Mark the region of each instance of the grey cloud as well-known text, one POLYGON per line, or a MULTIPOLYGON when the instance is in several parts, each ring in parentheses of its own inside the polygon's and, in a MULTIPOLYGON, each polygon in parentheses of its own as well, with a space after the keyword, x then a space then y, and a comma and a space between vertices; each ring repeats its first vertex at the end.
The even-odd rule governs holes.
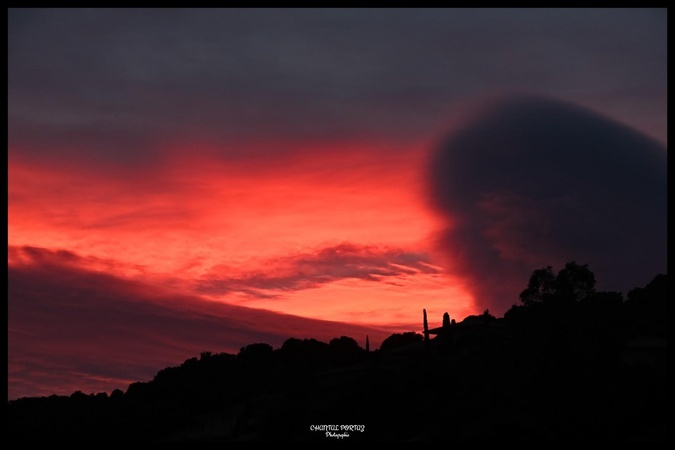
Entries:
POLYGON ((449 136, 437 149, 430 168, 430 191, 433 207, 451 221, 451 226, 440 236, 439 243, 454 264, 452 270, 468 280, 479 302, 500 313, 519 301, 518 297, 533 270, 550 265, 561 268, 568 261, 586 262, 595 273, 600 288, 623 291, 646 284, 655 275, 666 271, 667 204, 666 199, 666 149, 657 142, 623 125, 572 104, 539 97, 506 98, 487 107, 449 136))
MULTIPOLYGON (((332 138, 340 136, 383 133, 398 138, 417 138, 437 129, 450 111, 467 98, 493 91, 531 90, 589 102, 623 113, 629 106, 634 120, 648 127, 640 118, 659 116, 665 112, 667 23, 665 10, 633 9, 308 9, 48 9, 10 10, 8 36, 8 103, 10 144, 27 144, 36 151, 82 142, 76 153, 112 161, 134 161, 152 156, 152 143, 158 139, 197 138, 223 144, 264 135, 305 138, 332 138)), ((665 130, 658 129, 659 138, 665 138, 665 130)))
POLYGON ((390 334, 377 328, 304 318, 203 300, 198 297, 166 293, 160 288, 78 268, 78 256, 68 252, 62 253, 36 248, 26 250, 21 264, 8 264, 8 395, 10 399, 25 396, 69 394, 78 389, 109 392, 114 389, 125 390, 129 381, 148 381, 163 367, 178 364, 205 351, 237 353, 242 346, 257 342, 265 342, 277 348, 289 337, 314 338, 327 342, 332 338, 347 335, 359 340, 369 334, 371 345, 376 346, 390 334))
POLYGON ((349 244, 341 244, 336 246, 323 248, 313 253, 292 255, 261 262, 259 271, 231 276, 226 268, 217 268, 199 282, 198 289, 205 293, 221 293, 237 291, 267 298, 274 296, 276 291, 298 290, 312 288, 338 280, 350 278, 378 282, 384 278, 411 275, 418 273, 439 273, 441 269, 430 264, 427 256, 393 248, 382 248, 349 244))

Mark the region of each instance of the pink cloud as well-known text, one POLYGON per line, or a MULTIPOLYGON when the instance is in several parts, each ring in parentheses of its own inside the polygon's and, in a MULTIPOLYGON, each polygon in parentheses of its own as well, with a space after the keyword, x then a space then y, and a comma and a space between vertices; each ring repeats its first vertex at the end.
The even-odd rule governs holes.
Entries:
POLYGON ((75 390, 109 391, 116 388, 125 390, 128 380, 141 381, 149 379, 161 368, 177 364, 204 351, 236 353, 240 347, 256 342, 265 342, 278 348, 289 337, 312 338, 326 341, 344 334, 364 342, 367 334, 374 349, 390 333, 378 328, 309 319, 209 301, 194 296, 178 295, 150 286, 79 268, 76 255, 65 253, 34 249, 12 249, 13 253, 23 253, 23 263, 8 265, 8 394, 10 398, 57 393, 71 393, 75 390))

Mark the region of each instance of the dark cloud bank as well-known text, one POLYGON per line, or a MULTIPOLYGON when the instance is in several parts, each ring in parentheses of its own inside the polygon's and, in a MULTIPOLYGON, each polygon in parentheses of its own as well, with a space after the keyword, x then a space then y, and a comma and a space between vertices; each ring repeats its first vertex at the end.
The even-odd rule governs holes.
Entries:
POLYGON ((87 392, 111 391, 117 388, 125 390, 129 383, 151 379, 162 368, 179 364, 203 351, 237 353, 240 347, 262 341, 278 348, 288 338, 315 338, 326 342, 343 335, 352 337, 364 345, 367 334, 374 349, 391 333, 377 328, 311 319, 209 301, 193 296, 174 294, 160 288, 85 269, 82 264, 89 262, 69 251, 54 251, 32 247, 9 247, 9 254, 14 262, 8 266, 8 397, 60 394, 69 395, 77 389, 87 392))
POLYGON ((260 138, 330 141, 359 136, 390 136, 398 141, 421 138, 440 125, 439 118, 459 102, 489 92, 509 92, 525 89, 562 96, 610 110, 660 138, 664 136, 667 88, 667 9, 639 8, 299 8, 130 8, 9 8, 8 13, 8 142, 12 152, 58 163, 65 157, 106 164, 143 165, 161 160, 166 142, 206 142, 220 147, 224 158, 263 156, 269 151, 286 152, 274 144, 256 154, 254 148, 239 149, 241 143, 260 138))
POLYGON ((432 203, 436 210, 448 219, 448 228, 439 235, 438 243, 448 256, 452 270, 467 281, 479 305, 499 314, 520 301, 518 297, 533 270, 550 265, 559 270, 568 260, 587 265, 596 275, 598 289, 625 292, 634 287, 643 286, 657 274, 666 272, 667 203, 666 199, 667 151, 661 144, 619 123, 577 106, 545 98, 525 96, 500 99, 482 108, 462 127, 447 137, 433 154, 430 166, 432 203))

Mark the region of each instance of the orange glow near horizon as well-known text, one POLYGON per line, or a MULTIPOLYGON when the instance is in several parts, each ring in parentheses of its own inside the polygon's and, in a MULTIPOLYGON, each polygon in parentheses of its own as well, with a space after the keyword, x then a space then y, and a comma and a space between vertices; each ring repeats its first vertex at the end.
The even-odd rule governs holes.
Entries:
MULTIPOLYGON (((400 250, 429 256, 428 264, 441 265, 434 257, 430 237, 439 225, 423 199, 424 150, 393 148, 381 144, 349 143, 299 144, 283 157, 225 159, 218 156, 218 149, 186 145, 168 147, 166 157, 148 173, 93 165, 48 165, 13 158, 10 150, 9 166, 8 243, 10 247, 30 246, 72 252, 83 258, 87 268, 141 281, 175 287, 185 293, 196 293, 208 299, 313 318, 364 324, 418 326, 422 307, 427 309, 431 318, 448 310, 453 318, 476 313, 470 294, 442 273, 418 273, 406 268, 401 274, 369 279, 338 278, 306 289, 277 287, 260 296, 231 292, 194 292, 194 285, 215 275, 236 278, 252 273, 276 273, 275 261, 293 255, 306 255, 347 243, 356 246, 400 250)), ((273 147, 279 143, 260 143, 261 148, 273 147)))

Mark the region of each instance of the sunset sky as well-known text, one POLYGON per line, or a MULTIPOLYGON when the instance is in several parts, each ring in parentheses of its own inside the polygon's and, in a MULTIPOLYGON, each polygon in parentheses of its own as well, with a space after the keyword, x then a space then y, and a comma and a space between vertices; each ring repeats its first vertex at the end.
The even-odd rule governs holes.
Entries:
POLYGON ((8 9, 8 397, 125 390, 130 382, 149 380, 160 369, 207 351, 235 353, 244 345, 262 341, 277 348, 289 337, 329 340, 345 334, 375 349, 392 332, 421 331, 422 309, 427 308, 430 326, 438 326, 445 311, 456 320, 487 310, 500 317, 515 303, 531 272, 548 264, 558 270, 569 260, 590 264, 601 289, 627 291, 666 271, 667 15, 664 9, 8 9))

